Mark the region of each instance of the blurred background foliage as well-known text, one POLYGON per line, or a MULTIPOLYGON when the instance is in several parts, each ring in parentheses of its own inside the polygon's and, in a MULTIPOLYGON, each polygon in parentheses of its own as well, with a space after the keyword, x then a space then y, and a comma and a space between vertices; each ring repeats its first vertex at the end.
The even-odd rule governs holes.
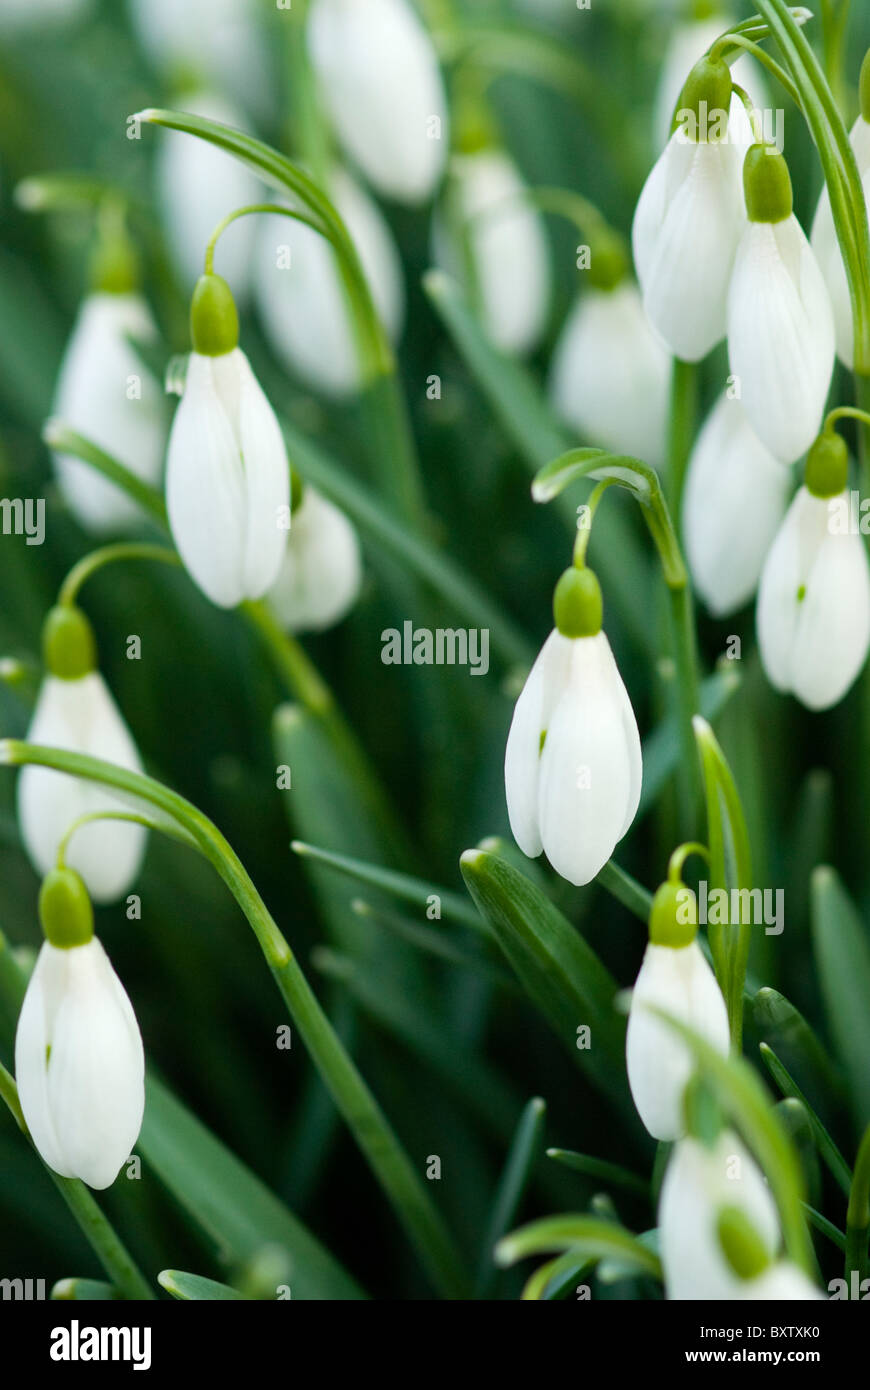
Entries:
MULTIPOLYGON (((589 1084, 518 989, 421 952, 376 919, 352 914, 350 900, 372 893, 332 874, 309 876, 290 848, 291 835, 388 863, 384 842, 320 776, 314 736, 294 743, 293 790, 277 791, 271 719, 285 693, 239 618, 212 608, 181 572, 117 565, 89 582, 83 602, 97 629, 102 667, 151 771, 211 815, 241 856, 422 1174, 428 1154, 441 1156, 442 1179, 429 1185, 472 1266, 479 1260, 512 1131, 529 1096, 547 1101, 546 1141, 650 1171, 654 1145, 589 1084), (126 660, 127 635, 141 636, 142 660, 126 660)), ((188 137, 149 130, 129 141, 125 118, 145 105, 173 105, 173 90, 138 47, 126 4, 96 0, 76 22, 0 26, 0 495, 47 498, 47 540, 39 549, 12 535, 0 540, 0 653, 38 668, 40 623, 69 565, 94 545, 61 503, 40 438, 63 350, 85 287, 93 227, 88 212, 34 217, 15 205, 16 182, 41 172, 80 171, 124 188, 138 208, 131 222, 149 263, 148 292, 169 353, 186 350, 187 285, 178 284, 147 249, 159 235, 151 176, 158 141, 188 137)), ((128 922, 122 905, 99 910, 98 930, 135 1004, 151 1065, 185 1104, 307 1224, 372 1296, 427 1297, 431 1287, 296 1041, 289 1052, 275 1046, 283 1008, 237 908, 211 870, 181 847, 153 835, 141 879, 142 923, 128 922)), ((364 539, 367 578, 362 601, 337 630, 305 642, 378 771, 409 846, 393 864, 460 893, 459 854, 485 837, 508 834, 502 779, 503 748, 520 676, 495 654, 486 680, 459 668, 383 666, 380 632, 409 618, 431 627, 456 625, 452 610, 364 539)), ((753 975, 789 995, 829 1041, 808 919, 810 869, 830 856, 865 908, 870 890, 866 844, 870 718, 864 680, 832 714, 812 717, 770 691, 757 668, 751 609, 726 624, 699 619, 703 660, 709 673, 733 632, 741 637, 740 686, 716 724, 748 811, 758 882, 786 889, 786 934, 761 940, 753 975)), ((437 541, 502 604, 536 649, 550 628, 552 585, 569 557, 570 517, 530 502, 530 468, 426 297, 420 281, 429 264, 430 210, 386 207, 405 265, 410 310, 399 353, 437 541), (442 399, 426 399, 430 375, 442 377, 442 399)), ((506 141, 529 183, 578 189, 626 234, 640 186, 656 154, 649 124, 658 70, 671 28, 689 7, 597 0, 586 13, 566 3, 471 1, 457 7, 465 20, 521 23, 552 35, 589 78, 573 100, 521 75, 498 76, 490 95, 506 141)), ((668 703, 662 584, 632 503, 611 494, 591 547, 626 545, 608 564, 635 576, 627 604, 605 593, 605 623, 645 736, 659 724, 668 703), (618 537, 603 522, 609 509, 624 513, 618 537)), ((95 1261, 48 1178, 4 1111, 0 1116, 0 1274, 42 1278, 100 1274, 95 1261)), ((118 1180, 104 1207, 150 1277, 167 1265, 226 1280, 239 1276, 239 1263, 172 1193, 146 1157, 141 1182, 118 1180)), ((277 366, 250 311, 243 316, 242 343, 277 411, 329 451, 347 473, 367 479, 359 412, 322 402, 277 366)), ((528 864, 624 987, 633 981, 646 942, 642 925, 595 884, 579 892, 528 864)), ((37 948, 36 879, 19 845, 12 775, 0 778, 0 926, 15 947, 37 948)), ((292 154, 295 137, 284 14, 250 0, 269 73, 246 114, 258 135, 292 154)), ((617 850, 617 860, 651 890, 660 880, 677 833, 669 787, 617 850)), ((556 289, 547 341, 529 366, 539 389, 556 335, 577 290, 574 228, 548 219, 556 289)), ((598 1184, 539 1156, 521 1215, 587 1207, 598 1184)), ((806 228, 822 180, 805 127, 784 98, 797 212, 806 228)), ((0 730, 24 735, 32 691, 0 687, 0 730)), ((852 83, 870 38, 870 12, 853 5, 847 73, 852 83)), ((647 1198, 619 1192, 620 1216, 637 1231, 654 1224, 647 1198)), ((845 1151, 854 1147, 850 1118, 830 1093, 826 1111, 845 1151)), ((725 374, 724 348, 704 367, 703 402, 711 403, 725 374)), ((14 1018, 0 1016, 0 1058, 10 1066, 14 1018)), ((476 951, 474 932, 443 926, 449 941, 476 951)), ((492 1291, 515 1296, 521 1276, 501 1273, 492 1291)), ((629 1297, 637 1288, 624 1279, 596 1296, 629 1297)), ((391 908, 424 927, 419 909, 391 908)))

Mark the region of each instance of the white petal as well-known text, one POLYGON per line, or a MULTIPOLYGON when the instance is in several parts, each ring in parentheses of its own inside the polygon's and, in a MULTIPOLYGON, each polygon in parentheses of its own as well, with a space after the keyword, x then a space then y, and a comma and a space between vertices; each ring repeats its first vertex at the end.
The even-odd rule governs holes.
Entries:
MULTIPOLYGON (((27 735, 30 742, 90 755, 140 773, 142 769, 136 746, 114 700, 99 672, 93 671, 75 682, 46 676, 27 735)), ((129 805, 102 787, 51 769, 31 765, 23 768, 18 781, 18 817, 25 846, 35 867, 42 875, 54 867, 60 840, 78 816, 109 809, 129 810, 129 805)), ((146 833, 143 827, 132 823, 103 821, 79 829, 71 840, 66 862, 81 874, 93 898, 99 902, 114 901, 124 893, 138 874, 145 848, 146 833)))
POLYGON ((756 1164, 734 1132, 724 1131, 711 1150, 690 1137, 677 1141, 666 1171, 659 1200, 659 1238, 667 1296, 671 1300, 728 1300, 738 1295, 742 1283, 727 1264, 719 1244, 716 1225, 721 1206, 737 1206, 749 1220, 772 1258, 779 1244, 779 1223, 775 1204, 756 1164))
POLYGON ((660 1140, 674 1140, 684 1133, 682 1101, 684 1090, 695 1068, 687 1044, 652 1010, 663 1010, 688 1026, 724 1056, 728 1053, 729 1031, 726 1007, 719 986, 696 941, 681 949, 649 944, 632 995, 626 1042, 627 1069, 632 1096, 641 1119, 651 1136, 660 1140))
POLYGON ((255 377, 244 354, 237 350, 239 373, 239 434, 246 492, 245 513, 245 544, 243 564, 244 597, 251 599, 260 598, 276 580, 284 556, 287 539, 286 522, 290 500, 289 464, 282 434, 273 410, 255 377))
POLYGON ((797 1267, 783 1260, 771 1266, 755 1279, 742 1282, 733 1296, 736 1299, 750 1301, 826 1301, 825 1294, 797 1267))
POLYGON ((690 143, 677 130, 644 185, 635 214, 632 235, 635 265, 643 293, 644 307, 652 323, 678 358, 694 362, 705 356, 725 334, 727 289, 743 218, 740 162, 736 146, 726 143, 690 143))
POLYGON ((204 593, 220 607, 234 607, 246 596, 244 585, 244 557, 246 522, 245 482, 237 437, 228 413, 216 389, 213 376, 213 359, 192 352, 189 358, 185 388, 173 422, 168 451, 166 485, 169 520, 173 538, 186 568, 204 593))
POLYGON ((650 327, 636 286, 625 281, 610 292, 591 289, 578 301, 566 322, 555 351, 550 376, 550 394, 559 415, 588 441, 614 451, 640 457, 658 469, 665 462, 671 369, 671 357, 650 327))
POLYGON ((144 1056, 141 1037, 132 1006, 99 941, 95 937, 87 945, 68 951, 68 975, 54 1022, 51 1056, 48 1063, 48 1101, 55 1132, 67 1167, 91 1187, 101 1189, 111 1185, 136 1142, 144 1113, 144 1056))
MULTIPOLYGON (((870 574, 863 537, 859 534, 828 532, 823 537, 806 580, 806 594, 798 609, 791 663, 791 683, 794 694, 810 709, 819 710, 837 703, 851 686, 864 665, 870 643, 870 574)), ((844 494, 843 506, 849 505, 844 494)))
POLYGON ((48 1100, 48 1051, 53 1035, 54 1020, 67 975, 67 952, 55 948, 46 942, 41 949, 27 988, 19 1016, 15 1044, 15 1072, 20 1104, 31 1136, 43 1160, 56 1172, 65 1177, 76 1176, 68 1166, 57 1138, 48 1100))
MULTIPOLYGON (((821 194, 812 226, 811 245, 827 287, 834 315, 837 355, 850 371, 854 364, 854 331, 851 302, 844 264, 835 229, 828 190, 825 185, 821 194)), ((870 202, 870 125, 859 116, 849 137, 859 166, 865 203, 870 202)))
MULTIPOLYGON (((158 485, 161 472, 165 425, 165 410, 161 390, 128 339, 148 342, 155 337, 155 326, 145 302, 139 295, 95 293, 84 299, 61 366, 52 413, 102 448, 148 484, 158 485)), ((142 513, 124 492, 87 465, 69 455, 53 455, 60 487, 69 505, 82 524, 92 530, 115 530, 141 520, 142 513)))
POLYGON ((748 223, 738 250, 728 301, 729 358, 731 371, 740 381, 744 409, 756 434, 777 457, 790 464, 808 449, 819 431, 834 363, 834 328, 829 296, 816 261, 797 220, 793 216, 777 224, 748 223))
POLYGON ((308 25, 309 51, 320 82, 320 95, 344 147, 380 192, 404 202, 417 203, 430 195, 440 177, 448 148, 447 107, 443 84, 431 40, 407 0, 368 0, 364 7, 355 0, 313 0, 308 25))
POLYGON ((754 593, 767 555, 786 510, 791 487, 790 473, 756 437, 739 402, 722 395, 702 428, 690 458, 683 504, 683 532, 688 562, 695 587, 712 613, 720 618, 742 607, 754 593))
MULTIPOLYGON (((273 117, 270 71, 265 60, 259 16, 249 0, 184 0, 183 5, 174 0, 130 0, 130 10, 138 36, 164 81, 171 87, 181 78, 200 75, 266 117, 273 117)), ((183 110, 191 110, 189 94, 185 93, 175 104, 183 110)), ((176 140, 191 142, 190 137, 177 135, 176 140)))
POLYGON ((284 559, 277 579, 267 596, 282 625, 293 631, 322 630, 338 622, 355 602, 362 580, 362 566, 358 539, 354 528, 341 511, 307 485, 300 509, 294 513, 284 559))
POLYGON ((511 829, 517 843, 527 856, 534 858, 542 852, 539 824, 538 789, 541 754, 541 736, 546 732, 556 704, 564 689, 572 657, 572 643, 554 630, 547 639, 532 668, 516 704, 506 746, 505 761, 505 779, 506 797, 511 829))
POLYGON ((613 680, 615 665, 606 636, 602 632, 594 637, 574 640, 568 683, 552 714, 541 758, 538 794, 541 842, 551 864, 562 876, 579 886, 590 881, 608 859, 632 818, 637 769, 636 754, 627 737, 625 710, 613 680))

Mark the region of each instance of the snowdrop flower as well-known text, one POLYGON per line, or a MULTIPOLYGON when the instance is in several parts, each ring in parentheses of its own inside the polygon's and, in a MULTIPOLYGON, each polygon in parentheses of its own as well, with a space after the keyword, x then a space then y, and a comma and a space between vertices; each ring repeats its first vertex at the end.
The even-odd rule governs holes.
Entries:
MULTIPOLYGON (((345 396, 360 389, 359 361, 352 323, 333 251, 325 239, 311 228, 278 215, 263 217, 254 262, 256 302, 269 343, 291 373, 297 374, 319 391, 336 396, 345 396)), ((400 336, 404 315, 404 289, 400 259, 390 229, 375 203, 346 172, 338 170, 331 181, 330 192, 354 242, 379 315, 390 339, 395 343, 400 336)))
POLYGON ((183 563, 202 591, 218 606, 232 608, 244 600, 260 598, 274 583, 282 562, 289 523, 289 466, 280 427, 238 343, 238 320, 230 288, 222 278, 210 273, 201 276, 194 293, 191 312, 192 346, 183 394, 172 426, 167 459, 167 503, 171 532, 183 563))
POLYGON ((236 99, 259 110, 267 109, 264 100, 270 89, 268 66, 265 61, 255 11, 248 0, 185 0, 182 5, 175 0, 130 0, 131 17, 143 47, 171 84, 180 79, 189 80, 192 74, 219 89, 231 92, 236 99))
POLYGON ((408 0, 369 0, 362 6, 355 0, 312 0, 307 32, 311 59, 319 80, 320 96, 342 145, 379 193, 405 203, 419 203, 431 195, 443 172, 448 144, 448 118, 445 92, 432 42, 408 0))
MULTIPOLYGON (((96 757, 137 773, 143 770, 134 741, 97 667, 93 633, 84 614, 77 608, 60 605, 49 612, 44 628, 43 639, 46 672, 27 736, 29 742, 96 757)), ((54 866, 61 841, 78 818, 97 812, 128 809, 104 787, 43 766, 27 765, 20 774, 17 791, 18 818, 25 847, 36 870, 45 875, 54 866)), ((140 870, 146 842, 146 830, 138 824, 108 820, 81 827, 72 838, 67 857, 70 866, 81 874, 93 899, 101 903, 114 901, 127 891, 140 870)))
MULTIPOLYGON (((828 190, 825 185, 820 197, 811 232, 811 245, 825 280, 831 300, 835 323, 836 351, 844 365, 850 370, 854 367, 854 330, 851 301, 844 263, 836 233, 828 190)), ((862 66, 860 87, 862 111, 849 134, 861 178, 865 202, 870 201, 870 53, 862 66)))
POLYGON ((613 452, 641 457, 657 469, 665 463, 668 421, 671 368, 671 357, 649 325, 637 287, 625 274, 624 256, 601 255, 593 245, 589 271, 589 286, 569 315, 556 346, 550 374, 549 390, 557 414, 585 438, 613 452))
POLYGON ((693 69, 682 95, 682 109, 692 117, 676 129, 649 176, 636 208, 632 232, 634 259, 647 316, 678 358, 696 362, 705 356, 725 334, 727 292, 735 253, 744 219, 740 193, 740 160, 737 146, 728 139, 726 114, 731 100, 731 75, 726 63, 703 60, 693 69))
POLYGON ((735 1133, 725 1129, 710 1148, 692 1136, 677 1140, 662 1183, 658 1216, 659 1241, 667 1296, 670 1300, 728 1300, 738 1296, 742 1282, 725 1256, 720 1239, 718 1218, 722 1207, 737 1208, 751 1225, 769 1258, 774 1256, 779 1245, 780 1231, 775 1204, 760 1170, 735 1133))
POLYGON ((96 1190, 110 1187, 137 1140, 144 1112, 144 1059, 142 1039, 131 1003, 99 940, 93 934, 93 912, 83 881, 71 868, 53 870, 44 881, 40 895, 40 914, 46 938, 27 988, 18 1023, 15 1046, 15 1070, 21 1108, 35 1146, 48 1166, 63 1177, 78 1178, 96 1190))
POLYGON ((756 144, 748 151, 744 166, 744 186, 748 221, 738 249, 728 296, 728 342, 731 373, 740 381, 744 409, 757 436, 782 462, 792 463, 807 450, 818 432, 834 365, 834 325, 829 296, 817 262, 792 209, 792 187, 786 160, 771 146, 756 144))
POLYGON ((695 588, 714 617, 724 617, 740 609, 754 594, 767 555, 787 507, 791 490, 791 473, 755 435, 738 400, 724 392, 700 432, 689 461, 683 505, 682 525, 687 559, 695 588))
MULTIPOLYGON (((653 123, 657 148, 666 143, 670 134, 674 115, 686 75, 723 33, 733 27, 734 21, 730 15, 720 14, 712 17, 696 19, 676 25, 670 36, 661 69, 656 93, 653 123)), ((757 109, 763 112, 769 105, 769 93, 759 67, 748 54, 743 54, 731 66, 733 77, 748 93, 757 109)), ((751 125, 741 99, 734 93, 730 110, 730 138, 740 145, 752 143, 751 125)))
MULTIPOLYGON (((61 364, 53 405, 53 414, 125 465, 142 480, 152 485, 159 484, 164 444, 165 416, 161 387, 148 370, 130 340, 153 341, 157 334, 149 309, 137 289, 138 271, 122 230, 117 223, 97 255, 93 275, 94 287, 82 303, 61 364)), ((77 458, 54 453, 53 461, 60 488, 70 508, 84 527, 97 532, 118 530, 142 519, 136 504, 119 488, 77 458)))
POLYGON ((362 581, 362 566, 358 539, 354 528, 342 512, 309 486, 304 486, 298 503, 294 496, 292 515, 293 521, 283 562, 276 581, 268 593, 268 600, 282 625, 291 632, 319 631, 338 623, 356 601, 362 581))
POLYGON ((722 1252, 729 1267, 737 1277, 737 1286, 729 1297, 739 1301, 807 1301, 824 1300, 825 1296, 798 1267, 783 1258, 772 1263, 764 1240, 740 1206, 722 1206, 717 1217, 717 1235, 722 1252))
POLYGON ((777 534, 762 572, 757 605, 757 628, 762 665, 775 689, 792 693, 807 707, 816 711, 834 705, 845 695, 864 665, 870 643, 870 574, 862 535, 851 525, 850 500, 847 492, 848 456, 844 440, 834 432, 826 429, 809 453, 805 478, 777 534))
POLYGON ((673 1140, 684 1134, 683 1094, 694 1069, 691 1053, 684 1041, 657 1011, 665 1012, 691 1029, 724 1057, 729 1051, 729 1029, 726 1006, 717 981, 697 942, 697 903, 693 892, 679 883, 667 882, 658 889, 652 905, 648 944, 631 999, 626 1042, 627 1071, 632 1096, 642 1122, 654 1139, 673 1140))
POLYGON ((507 741, 505 760, 506 797, 512 833, 524 854, 535 858, 544 850, 556 871, 575 885, 586 884, 598 873, 632 823, 639 803, 642 772, 640 742, 634 714, 601 624, 601 595, 598 582, 591 570, 571 568, 561 576, 554 595, 555 628, 543 646, 517 702, 507 741))
MULTIPOLYGON (((257 177, 239 161, 206 141, 179 137, 175 131, 161 134, 156 165, 156 184, 170 251, 185 289, 189 292, 201 274, 203 251, 218 223, 232 210, 263 200, 263 185, 257 177)), ((234 285, 237 299, 245 300, 249 286, 256 228, 254 218, 239 218, 221 236, 216 255, 217 263, 225 279, 234 285)), ((188 112, 237 128, 245 128, 244 116, 217 93, 205 91, 181 98, 180 105, 188 112)))
POLYGON ((453 156, 450 168, 450 185, 444 204, 433 223, 433 254, 437 265, 460 278, 470 261, 472 299, 478 303, 484 328, 494 345, 506 353, 524 353, 534 348, 545 328, 550 298, 550 265, 546 234, 540 213, 523 198, 527 188, 512 160, 500 149, 488 146, 453 156))

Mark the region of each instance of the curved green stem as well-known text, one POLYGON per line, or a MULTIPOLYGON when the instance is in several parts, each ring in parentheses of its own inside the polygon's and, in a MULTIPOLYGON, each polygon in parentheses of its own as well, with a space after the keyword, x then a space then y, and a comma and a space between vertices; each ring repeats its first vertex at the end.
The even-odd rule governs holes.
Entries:
MULTIPOLYGON (((721 57, 730 62, 739 56, 739 52, 747 52, 757 59, 766 69, 772 73, 788 93, 800 110, 801 103, 798 89, 783 67, 757 43, 743 34, 732 32, 717 40, 710 50, 710 58, 721 57), (731 49, 738 50, 732 53, 731 49)), ((742 89, 735 82, 734 89, 742 97, 742 89)))
POLYGON ((578 528, 573 550, 573 564, 577 569, 585 566, 587 549, 591 535, 592 525, 596 513, 605 492, 618 481, 611 477, 603 480, 594 488, 585 505, 585 512, 582 526, 578 518, 578 528))
POLYGON ((105 566, 121 561, 146 560, 179 566, 181 562, 177 552, 170 547, 136 542, 118 542, 98 549, 86 555, 74 565, 61 585, 57 601, 61 605, 75 605, 80 589, 87 580, 105 566))
POLYGON ((855 1162, 847 1211, 845 1265, 845 1279, 850 1284, 852 1271, 856 1271, 859 1287, 868 1274, 868 1243, 870 1239, 870 1126, 867 1127, 861 1140, 855 1162))
POLYGON ((300 211, 280 204, 270 203, 260 203, 249 205, 236 209, 225 216, 216 227, 206 246, 205 257, 205 274, 213 274, 215 250, 219 238, 228 227, 241 217, 254 214, 278 214, 287 216, 306 225, 319 234, 329 238, 322 222, 300 211))
POLYGON ((668 500, 676 531, 679 535, 685 477, 694 437, 698 398, 698 365, 674 358, 672 370, 668 446, 668 454, 665 476, 668 500))
POLYGON ((189 847, 198 848, 196 844, 184 830, 173 822, 156 820, 139 813, 108 810, 87 813, 74 820, 64 834, 58 846, 56 858, 56 868, 61 869, 66 868, 66 857, 70 842, 77 831, 88 824, 105 820, 119 821, 137 824, 147 829, 164 833, 189 847))
POLYGON ((679 883, 682 878, 682 873, 686 860, 693 854, 698 855, 704 859, 709 866, 711 860, 710 853, 707 846, 699 842, 687 842, 678 846, 671 855, 668 863, 667 878, 672 883, 679 883))
POLYGON ((227 885, 246 917, 293 1020, 326 1087, 439 1289, 449 1297, 463 1297, 467 1290, 466 1276, 451 1238, 410 1159, 327 1018, 294 955, 235 851, 213 823, 193 804, 154 779, 87 756, 12 740, 0 741, 0 763, 11 766, 30 764, 53 768, 114 789, 159 808, 187 832, 227 885))

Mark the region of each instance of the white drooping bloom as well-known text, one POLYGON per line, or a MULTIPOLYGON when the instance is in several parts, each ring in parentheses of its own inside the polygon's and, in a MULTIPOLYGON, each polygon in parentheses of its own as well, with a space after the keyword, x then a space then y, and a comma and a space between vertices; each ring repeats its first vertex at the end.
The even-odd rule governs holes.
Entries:
POLYGON ((691 1136, 677 1140, 662 1183, 658 1216, 659 1241, 667 1297, 671 1300, 728 1300, 739 1296, 743 1283, 728 1263, 720 1245, 717 1230, 718 1213, 723 1206, 739 1209, 751 1224, 772 1259, 781 1239, 776 1207, 760 1170, 735 1133, 725 1130, 710 1149, 691 1136))
MULTIPOLYGON (((100 291, 89 294, 83 301, 61 365, 52 412, 152 486, 159 484, 164 446, 166 415, 161 390, 129 339, 148 342, 156 336, 154 323, 145 302, 138 293, 111 293, 100 291)), ((84 526, 95 531, 112 531, 142 520, 140 510, 124 492, 85 463, 69 455, 53 455, 59 485, 70 508, 84 526)))
MULTIPOLYGON (((844 264, 835 229, 828 190, 825 186, 820 197, 811 232, 811 245, 828 289, 833 309, 837 353, 844 365, 851 370, 854 364, 854 330, 851 302, 844 264)), ((852 129, 850 137, 862 182, 865 203, 870 202, 870 123, 860 115, 852 129)))
POLYGON ((731 373, 740 380, 743 407, 758 438, 784 463, 794 463, 809 447, 819 431, 834 364, 834 325, 829 295, 816 259, 794 214, 779 221, 747 221, 738 249, 728 296, 728 346, 731 373))
POLYGON ((313 0, 308 23, 309 52, 319 80, 319 94, 344 149, 380 193, 405 203, 420 203, 432 194, 442 174, 449 145, 447 102, 433 42, 408 0, 331 0, 313 0))
POLYGON ((791 490, 790 470, 774 457, 753 431, 738 400, 722 394, 700 432, 689 461, 683 504, 682 526, 688 564, 696 590, 714 617, 725 617, 742 607, 754 594, 767 555, 785 513, 791 490))
POLYGON ((233 98, 256 110, 266 109, 264 98, 270 90, 268 66, 265 61, 255 7, 247 0, 183 0, 130 0, 131 16, 142 45, 167 81, 190 80, 191 75, 231 94, 233 98))
POLYGON ((785 1260, 780 1260, 770 1266, 755 1278, 738 1281, 738 1287, 731 1296, 735 1301, 826 1301, 825 1294, 796 1266, 785 1260))
POLYGON ((168 511, 172 535, 185 567, 205 594, 218 606, 232 608, 245 599, 261 598, 275 581, 284 555, 289 507, 289 468, 284 442, 277 420, 242 350, 237 347, 217 356, 190 353, 183 396, 176 412, 169 441, 166 482, 168 511))
POLYGON ((523 353, 533 349, 543 333, 549 309, 551 284, 549 252, 543 221, 538 211, 523 197, 527 188, 512 160, 502 150, 491 147, 453 157, 450 167, 450 211, 441 208, 433 224, 433 254, 437 265, 462 279, 464 261, 461 240, 467 237, 467 254, 472 262, 473 294, 480 307, 484 327, 493 344, 504 352, 523 353))
POLYGON ((706 356, 725 334, 728 287, 736 250, 744 220, 740 181, 740 152, 731 141, 693 142, 679 128, 672 136, 645 183, 633 218, 632 241, 635 265, 648 318, 678 358, 695 362, 706 356))
POLYGON ((357 598, 362 580, 362 568, 359 544, 355 529, 341 511, 310 487, 306 485, 300 506, 294 512, 285 555, 277 580, 268 593, 268 600, 282 625, 292 632, 319 631, 334 625, 347 613, 357 598))
POLYGON ((569 315, 556 346, 550 376, 550 396, 560 417, 582 434, 585 442, 597 444, 615 452, 640 457, 656 468, 663 466, 666 454, 671 357, 650 327, 636 285, 625 279, 613 289, 590 288, 581 297, 569 315))
MULTIPOLYGON (((156 186, 168 243, 183 289, 189 294, 202 272, 205 247, 220 221, 234 209, 264 201, 265 191, 262 183, 242 162, 208 142, 173 131, 161 132, 156 165, 156 186)), ((216 249, 215 267, 233 286, 236 298, 243 301, 249 289, 256 232, 256 218, 243 216, 230 225, 221 236, 216 249)), ((245 118, 228 100, 211 91, 182 96, 177 104, 186 111, 236 128, 245 128, 245 118)))
MULTIPOLYGON (((721 14, 715 17, 677 24, 670 35, 657 87, 653 122, 657 148, 662 147, 669 138, 673 116, 685 81, 693 66, 734 22, 729 16, 721 14)), ((733 79, 747 91, 759 111, 764 112, 769 104, 769 93, 760 68, 747 53, 732 64, 733 79)), ((751 125, 741 100, 735 93, 730 106, 729 137, 739 145, 748 145, 752 141, 751 125)))
POLYGON ((62 1177, 78 1178, 97 1190, 111 1185, 136 1142, 144 1113, 144 1056, 141 1036, 131 1003, 97 937, 84 944, 63 950, 44 942, 22 1003, 15 1043, 16 1080, 23 1114, 34 1142, 44 1161, 62 1177))
POLYGON ((506 798, 512 832, 520 848, 531 858, 544 851, 555 870, 575 885, 586 884, 598 873, 632 824, 639 802, 642 773, 640 741, 634 714, 605 633, 598 631, 595 636, 568 638, 555 629, 543 646, 517 702, 507 741, 505 761, 506 798))
POLYGON ((725 1004, 717 981, 696 940, 682 947, 649 943, 632 993, 626 1041, 627 1072, 632 1096, 642 1122, 654 1139, 675 1140, 685 1132, 682 1097, 694 1069, 691 1053, 683 1039, 655 1011, 662 1010, 691 1029, 725 1057, 729 1049, 729 1027, 725 1004))
MULTIPOLYGON (((277 215, 262 218, 254 260, 256 304, 270 345, 289 370, 325 393, 341 397, 358 390, 360 382, 359 361, 350 314, 333 251, 325 239, 308 226, 277 215)), ((356 247, 377 310, 390 339, 395 343, 400 336, 404 315, 404 288, 400 258, 389 228, 376 204, 346 172, 336 171, 329 190, 356 247)))
MULTIPOLYGON (((142 766, 134 740, 100 672, 93 670, 77 679, 63 679, 49 673, 43 681, 27 737, 29 742, 95 757, 141 774, 142 766)), ((49 768, 28 764, 20 773, 17 792, 18 818, 25 847, 35 868, 44 875, 54 867, 60 842, 77 818, 96 812, 131 809, 105 787, 49 768)), ((125 894, 139 873, 146 842, 146 830, 138 824, 107 819, 83 826, 71 837, 66 862, 81 875, 92 897, 100 903, 114 901, 125 894)))
POLYGON ((797 493, 772 546, 761 577, 757 608, 757 629, 762 664, 770 682, 779 691, 792 693, 812 711, 830 707, 843 697, 863 667, 870 644, 870 571, 861 535, 849 527, 849 499, 846 491, 832 498, 814 496, 804 485, 797 493))

